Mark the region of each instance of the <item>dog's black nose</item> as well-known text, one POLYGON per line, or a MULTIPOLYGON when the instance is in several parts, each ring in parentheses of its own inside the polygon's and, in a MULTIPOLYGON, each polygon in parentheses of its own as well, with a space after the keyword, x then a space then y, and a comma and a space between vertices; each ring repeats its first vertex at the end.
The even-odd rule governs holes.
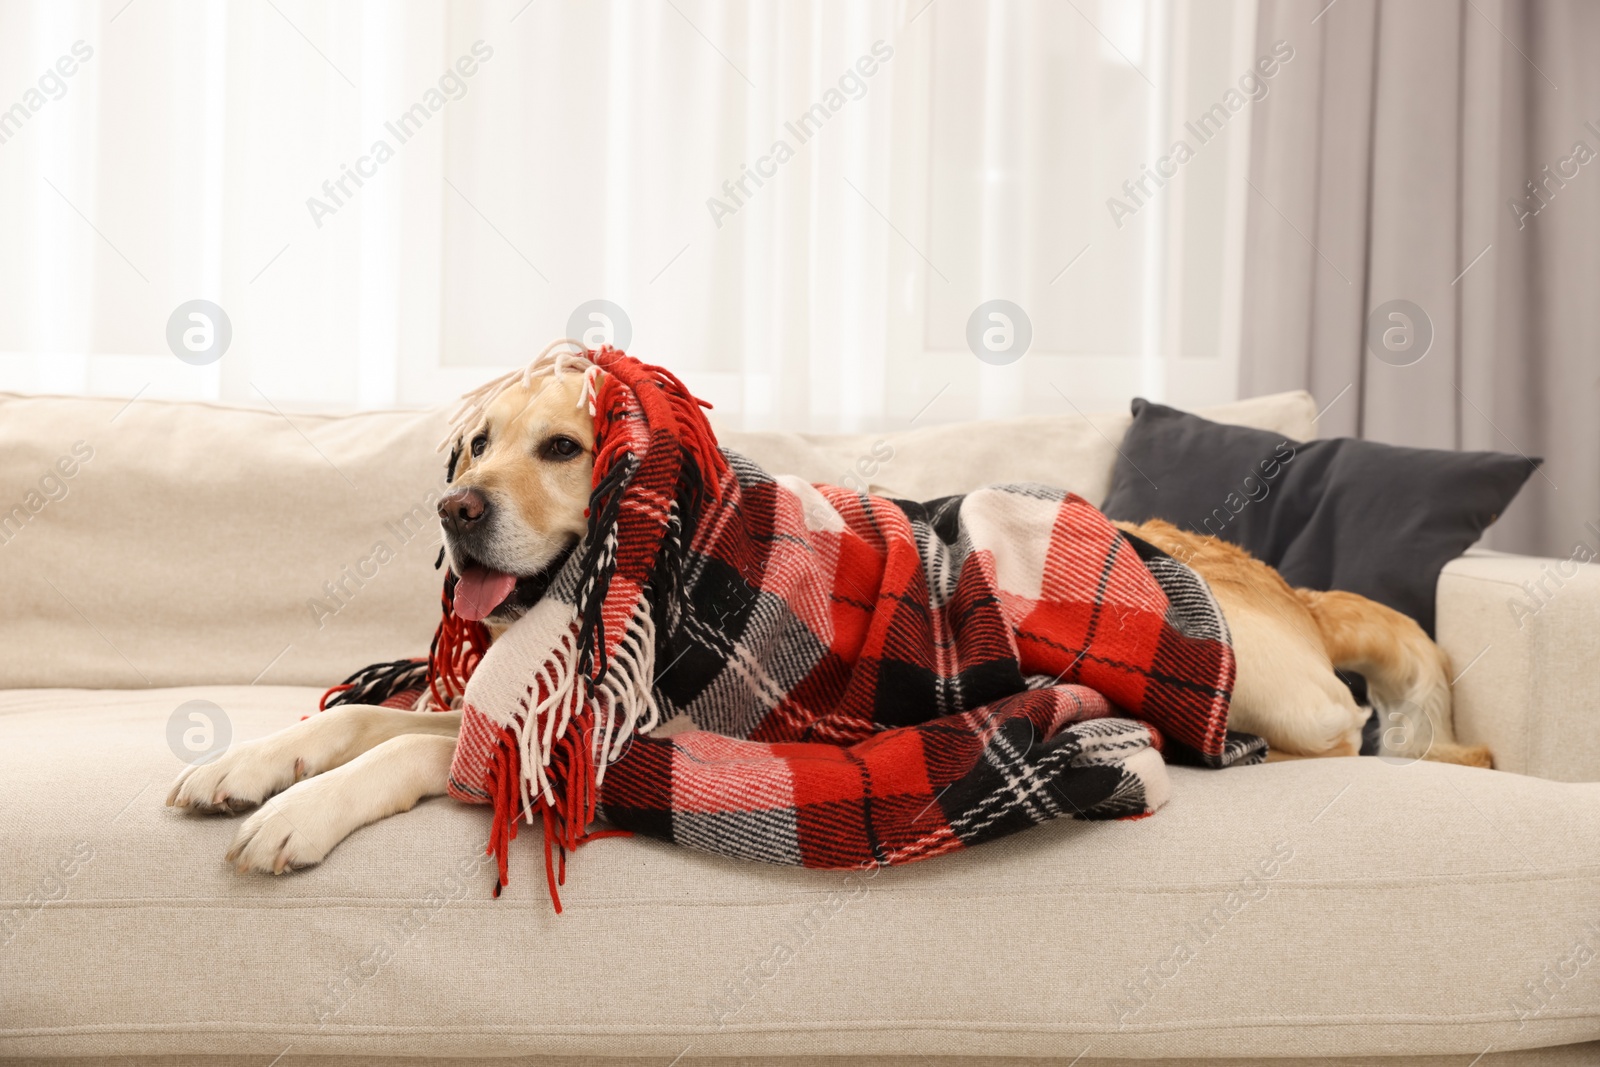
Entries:
POLYGON ((442 521, 449 527, 458 533, 463 532, 483 519, 488 510, 488 499, 476 488, 459 488, 448 493, 440 500, 437 510, 442 521))

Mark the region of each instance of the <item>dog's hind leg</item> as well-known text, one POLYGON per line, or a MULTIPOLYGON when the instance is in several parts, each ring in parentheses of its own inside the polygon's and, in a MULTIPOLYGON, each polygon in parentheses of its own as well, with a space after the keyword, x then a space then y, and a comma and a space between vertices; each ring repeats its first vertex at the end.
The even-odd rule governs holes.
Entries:
POLYGON ((1230 728, 1261 735, 1268 740, 1272 758, 1350 756, 1359 755, 1362 724, 1367 716, 1332 670, 1311 623, 1285 591, 1281 598, 1257 595, 1242 598, 1235 587, 1220 583, 1215 590, 1232 631, 1237 671, 1229 719, 1230 728))
POLYGON ((445 793, 456 739, 442 735, 409 734, 389 739, 336 769, 299 783, 269 802, 243 822, 226 857, 240 869, 278 874, 319 863, 334 846, 357 828, 412 808, 420 799, 445 793))
POLYGON ((448 736, 452 741, 459 732, 460 712, 421 712, 363 705, 333 707, 265 738, 236 744, 214 760, 186 768, 172 786, 166 804, 194 811, 235 813, 254 806, 303 779, 337 768, 395 737, 410 734, 448 736))

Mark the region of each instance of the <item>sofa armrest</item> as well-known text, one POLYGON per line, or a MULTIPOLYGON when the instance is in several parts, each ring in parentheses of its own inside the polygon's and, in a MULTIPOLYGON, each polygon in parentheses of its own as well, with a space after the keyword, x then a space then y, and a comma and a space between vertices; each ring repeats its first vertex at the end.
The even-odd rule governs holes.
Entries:
POLYGON ((1498 769, 1561 781, 1600 781, 1600 565, 1579 562, 1589 551, 1586 547, 1570 559, 1544 559, 1475 551, 1447 565, 1437 588, 1437 640, 1450 656, 1457 679, 1454 686, 1454 718, 1457 735, 1465 742, 1489 744, 1498 769))

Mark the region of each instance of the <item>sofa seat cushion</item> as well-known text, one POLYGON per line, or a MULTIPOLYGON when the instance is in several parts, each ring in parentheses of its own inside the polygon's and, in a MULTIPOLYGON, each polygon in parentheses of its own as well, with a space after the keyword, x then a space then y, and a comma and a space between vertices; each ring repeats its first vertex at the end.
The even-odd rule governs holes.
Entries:
POLYGON ((1173 1057, 1459 1055, 1570 1043, 1600 1037, 1600 989, 1591 962, 1600 944, 1600 788, 1450 766, 1357 759, 1290 762, 1220 771, 1173 767, 1174 798, 1156 817, 1121 823, 1060 822, 913 867, 846 875, 744 864, 640 839, 595 841, 569 862, 564 915, 551 914, 534 830, 515 842, 510 885, 497 901, 482 853, 488 814, 443 798, 353 834, 318 868, 279 878, 237 875, 222 859, 238 820, 187 816, 162 806, 179 763, 166 738, 174 711, 189 700, 208 699, 225 711, 235 744, 294 723, 317 699, 311 688, 218 687, 134 691, 20 690, 0 692, 0 1056, 276 1055, 553 1056, 886 1055, 1173 1057))

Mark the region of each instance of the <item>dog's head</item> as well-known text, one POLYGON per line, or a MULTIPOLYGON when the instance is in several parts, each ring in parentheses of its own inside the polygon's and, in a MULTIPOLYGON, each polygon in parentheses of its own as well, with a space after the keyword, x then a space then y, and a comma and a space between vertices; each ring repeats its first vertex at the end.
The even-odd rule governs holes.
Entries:
POLYGON ((580 403, 585 383, 582 372, 549 373, 501 391, 452 443, 449 473, 450 489, 438 504, 448 564, 458 577, 453 606, 457 616, 504 625, 516 620, 544 595, 551 579, 586 531, 585 509, 590 497, 595 441, 593 419, 580 403))

